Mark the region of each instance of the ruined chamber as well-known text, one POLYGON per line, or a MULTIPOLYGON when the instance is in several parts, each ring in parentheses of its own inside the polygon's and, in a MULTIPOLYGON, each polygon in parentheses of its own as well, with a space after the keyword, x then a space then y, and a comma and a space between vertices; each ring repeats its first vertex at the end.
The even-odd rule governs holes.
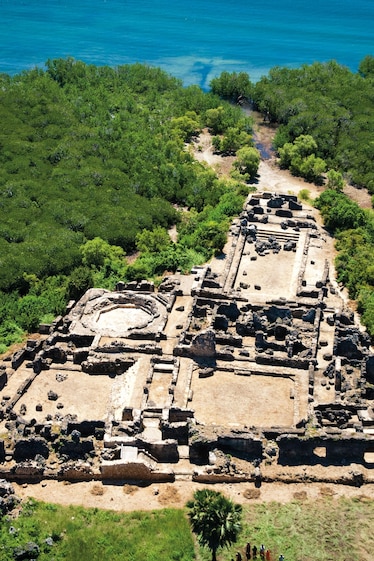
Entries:
POLYGON ((204 481, 228 481, 249 480, 258 477, 259 469, 305 466, 361 466, 366 471, 373 467, 374 445, 374 360, 368 336, 345 305, 326 259, 329 238, 316 222, 311 210, 305 211, 295 197, 262 193, 250 198, 241 216, 232 225, 225 253, 204 268, 196 268, 188 275, 166 276, 157 291, 150 282, 119 284, 114 292, 91 288, 78 303, 70 302, 65 316, 57 319, 39 339, 30 339, 25 348, 3 362, 1 369, 1 402, 0 471, 9 478, 110 479, 164 481, 181 477, 204 481))

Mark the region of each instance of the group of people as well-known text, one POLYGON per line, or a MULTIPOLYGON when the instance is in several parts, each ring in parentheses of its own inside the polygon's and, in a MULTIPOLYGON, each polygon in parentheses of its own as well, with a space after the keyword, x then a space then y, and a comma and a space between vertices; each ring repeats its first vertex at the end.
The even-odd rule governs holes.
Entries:
MULTIPOLYGON (((245 554, 246 556, 246 560, 257 559, 259 554, 261 561, 274 561, 271 555, 271 551, 265 547, 263 543, 258 550, 255 544, 252 548, 250 543, 248 542, 246 546, 245 554)), ((240 552, 236 552, 236 561, 242 561, 242 556, 240 552)), ((284 555, 280 554, 278 560, 279 561, 285 561, 284 555)))

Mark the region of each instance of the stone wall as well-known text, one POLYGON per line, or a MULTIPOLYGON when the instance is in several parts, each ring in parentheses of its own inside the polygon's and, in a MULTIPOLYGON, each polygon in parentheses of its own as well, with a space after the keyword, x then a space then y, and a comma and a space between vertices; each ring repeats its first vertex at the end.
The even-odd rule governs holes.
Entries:
POLYGON ((300 439, 292 435, 286 435, 278 437, 277 442, 279 449, 279 456, 278 463, 282 465, 301 465, 306 464, 313 465, 320 464, 325 466, 332 465, 348 465, 352 463, 364 463, 364 454, 367 450, 370 443, 364 436, 350 437, 340 435, 335 437, 318 437, 306 439, 300 439))
POLYGON ((173 439, 150 442, 144 440, 140 438, 136 438, 135 444, 139 449, 143 449, 147 451, 157 461, 163 463, 174 463, 178 462, 179 458, 178 449, 178 442, 173 439))
POLYGON ((101 467, 101 475, 103 480, 107 479, 112 480, 142 481, 147 482, 172 482, 175 478, 174 471, 160 471, 154 472, 142 462, 136 462, 126 463, 119 461, 115 461, 111 462, 107 461, 103 461, 101 467))
POLYGON ((232 431, 220 431, 220 434, 209 434, 203 430, 199 431, 194 427, 189 439, 190 455, 190 462, 199 465, 209 464, 209 452, 217 449, 223 452, 248 461, 253 461, 262 458, 263 452, 263 448, 261 439, 253 436, 253 435, 244 431, 240 431, 236 434, 232 431))

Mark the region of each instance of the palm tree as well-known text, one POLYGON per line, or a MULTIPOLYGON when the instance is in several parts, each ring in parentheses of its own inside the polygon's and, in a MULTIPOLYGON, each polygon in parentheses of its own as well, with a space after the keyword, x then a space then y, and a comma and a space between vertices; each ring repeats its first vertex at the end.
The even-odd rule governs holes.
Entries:
POLYGON ((217 561, 216 553, 219 547, 227 547, 236 541, 237 537, 241 530, 241 521, 242 509, 241 505, 235 504, 230 500, 225 497, 219 492, 207 489, 197 490, 194 494, 194 499, 188 502, 187 506, 189 510, 188 514, 193 532, 196 533, 200 545, 208 547, 212 553, 212 561, 217 561))

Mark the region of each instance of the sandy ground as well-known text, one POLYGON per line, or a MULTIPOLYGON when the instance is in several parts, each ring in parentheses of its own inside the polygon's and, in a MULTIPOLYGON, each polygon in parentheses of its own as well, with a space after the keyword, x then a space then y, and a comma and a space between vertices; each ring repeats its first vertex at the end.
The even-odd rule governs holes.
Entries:
MULTIPOLYGON (((190 481, 178 480, 172 484, 152 484, 144 486, 129 485, 122 482, 106 484, 99 482, 82 482, 69 484, 52 480, 34 484, 14 485, 17 494, 22 498, 32 497, 40 500, 67 505, 81 505, 87 507, 96 507, 119 511, 148 510, 169 507, 183 507, 197 489, 208 486, 190 481)), ((374 484, 366 484, 360 488, 346 485, 315 483, 263 483, 260 488, 255 488, 254 483, 215 484, 214 489, 224 492, 225 495, 242 504, 274 501, 285 503, 294 500, 318 499, 327 496, 337 498, 342 496, 360 498, 365 497, 374 500, 374 484)), ((258 190, 293 194, 297 194, 303 189, 308 189, 312 198, 320 194, 322 188, 306 183, 301 179, 293 177, 286 171, 278 169, 274 158, 260 162, 259 177, 255 184, 258 190)), ((228 175, 234 158, 223 158, 213 153, 210 134, 205 130, 200 136, 194 151, 196 158, 214 167, 220 175, 228 175)), ((270 148, 274 130, 257 119, 257 139, 266 149, 270 148)), ((363 206, 371 207, 370 197, 365 191, 347 187, 352 197, 363 206)), ((330 475, 330 481, 334 481, 334 467, 328 468, 330 475)), ((176 233, 173 229, 172 234, 175 239, 176 233)), ((342 469, 337 467, 336 473, 342 469)))
MULTIPOLYGON (((316 197, 323 191, 323 187, 318 187, 313 184, 307 183, 302 179, 293 176, 286 170, 280 170, 276 164, 276 159, 273 154, 271 158, 261 160, 257 178, 252 185, 261 191, 267 191, 290 194, 298 194, 303 188, 309 191, 312 198, 316 197)), ((211 141, 211 136, 206 128, 200 135, 198 140, 194 146, 194 155, 197 160, 206 162, 209 165, 214 168, 217 173, 222 176, 228 176, 235 158, 230 156, 223 157, 215 153, 211 141)), ((271 151, 272 140, 275 133, 274 129, 262 124, 258 117, 257 118, 255 141, 259 143, 269 152, 271 151)))
MULTIPOLYGON (((178 508, 183 507, 197 489, 208 487, 204 484, 184 481, 177 481, 173 483, 153 484, 142 487, 120 483, 117 485, 98 482, 82 482, 69 484, 50 480, 36 484, 14 485, 16 494, 22 498, 32 497, 47 502, 52 502, 64 505, 78 505, 86 507, 95 507, 118 511, 151 510, 169 507, 178 508)), ((285 503, 295 500, 316 500, 323 497, 329 496, 336 499, 340 497, 359 498, 365 497, 374 500, 374 484, 366 485, 360 488, 344 485, 315 483, 311 484, 299 483, 263 483, 261 488, 257 488, 251 483, 233 483, 223 484, 215 483, 214 489, 222 492, 229 498, 240 504, 247 505, 254 503, 275 501, 285 503)))
MULTIPOLYGON (((262 190, 265 190, 267 186, 269 191, 276 191, 284 193, 292 193, 297 194, 303 189, 307 189, 310 193, 311 199, 316 197, 324 190, 324 186, 320 187, 293 176, 286 170, 281 170, 277 167, 274 152, 270 159, 261 161, 259 172, 260 177, 259 182, 256 186, 262 190)), ((277 130, 274 126, 263 122, 261 115, 255 112, 249 113, 255 118, 255 136, 256 142, 261 144, 269 154, 271 152, 272 141, 277 130)), ((366 189, 357 188, 347 183, 344 188, 344 193, 364 208, 372 208, 371 200, 371 196, 366 189)))

